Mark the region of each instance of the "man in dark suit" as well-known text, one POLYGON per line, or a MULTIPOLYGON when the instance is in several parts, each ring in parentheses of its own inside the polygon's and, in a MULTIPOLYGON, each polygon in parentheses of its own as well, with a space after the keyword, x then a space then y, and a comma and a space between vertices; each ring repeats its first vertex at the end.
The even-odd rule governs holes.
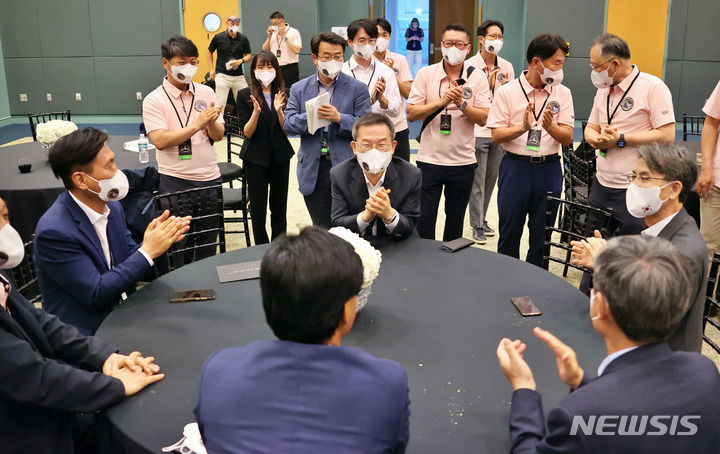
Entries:
MULTIPOLYGON (((0 365, 0 450, 5 454, 47 453, 72 454, 81 443, 93 452, 87 441, 72 437, 78 428, 74 417, 77 412, 90 413, 101 410, 139 391, 147 385, 163 378, 152 358, 143 358, 137 351, 128 356, 121 355, 96 338, 83 336, 75 329, 32 305, 14 288, 4 271, 22 260, 25 251, 19 235, 0 235, 0 365)), ((4 201, 0 198, 0 230, 14 232, 8 222, 8 214, 4 201)))
POLYGON ((363 279, 363 264, 348 242, 317 227, 307 227, 296 236, 282 236, 273 242, 260 263, 260 285, 267 322, 279 340, 261 340, 242 347, 219 350, 208 359, 203 368, 195 414, 207 451, 214 453, 246 452, 261 453, 404 453, 409 439, 409 401, 407 376, 402 366, 394 361, 376 358, 357 348, 340 346, 341 340, 351 329, 355 318, 357 299, 363 279))
POLYGON ((46 310, 86 335, 93 334, 113 307, 134 290, 137 283, 153 266, 153 260, 164 253, 173 243, 182 239, 189 226, 190 219, 170 217, 168 210, 151 222, 146 231, 142 245, 136 245, 127 228, 123 210, 119 202, 128 192, 128 182, 124 173, 118 170, 114 162, 114 154, 106 144, 108 135, 92 127, 74 132, 58 140, 49 152, 49 161, 55 176, 61 178, 67 189, 39 220, 35 235, 35 267, 46 310))
POLYGON ((303 196, 314 225, 326 228, 331 227, 331 187, 329 175, 330 168, 353 156, 350 144, 352 139, 351 132, 354 123, 362 115, 371 111, 370 97, 366 85, 341 72, 346 42, 343 38, 333 32, 324 32, 313 37, 311 41, 312 58, 318 69, 317 73, 298 82, 292 86, 285 114, 284 129, 287 134, 300 134, 301 144, 298 154, 297 174, 299 189, 303 196), (305 102, 324 93, 330 93, 330 102, 319 107, 318 112, 319 118, 331 121, 328 126, 309 133, 305 102))
MULTIPOLYGON (((702 319, 708 270, 707 253, 707 246, 693 218, 688 214, 683 205, 697 179, 697 167, 693 155, 684 148, 672 145, 652 144, 639 146, 639 157, 633 172, 628 179, 631 183, 626 192, 626 204, 631 215, 643 219, 648 228, 642 231, 642 235, 655 236, 669 240, 677 249, 689 259, 691 282, 689 305, 679 326, 668 342, 672 350, 680 350, 700 352, 702 343, 702 319)), ((595 232, 595 237, 581 242, 572 242, 574 262, 593 269, 593 256, 606 245, 599 232, 595 232)))
POLYGON ((413 233, 420 214, 421 171, 416 167, 400 158, 392 158, 396 146, 394 126, 391 120, 382 113, 369 113, 362 116, 353 127, 353 141, 351 145, 357 159, 349 159, 331 169, 332 215, 333 226, 341 226, 365 236, 390 236, 401 239, 406 238, 413 233))
POLYGON ((532 372, 523 358, 526 345, 518 340, 503 339, 496 350, 500 365, 514 389, 510 414, 511 453, 711 453, 716 454, 720 449, 720 377, 716 366, 707 358, 695 352, 673 352, 665 341, 674 332, 683 316, 691 283, 686 258, 666 239, 635 235, 613 238, 596 258, 595 286, 590 299, 590 315, 594 329, 605 339, 608 355, 599 366, 597 378, 590 380, 580 367, 574 351, 550 333, 537 327, 533 331, 555 353, 560 377, 573 391, 549 412, 546 431, 540 394, 536 390, 532 372))

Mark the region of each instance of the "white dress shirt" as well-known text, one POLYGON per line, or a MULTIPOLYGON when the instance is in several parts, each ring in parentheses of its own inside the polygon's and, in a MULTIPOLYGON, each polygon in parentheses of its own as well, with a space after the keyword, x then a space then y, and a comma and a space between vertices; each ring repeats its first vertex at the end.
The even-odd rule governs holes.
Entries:
POLYGON ((608 356, 603 360, 598 368, 598 376, 601 376, 606 368, 608 367, 610 363, 619 357, 639 347, 634 345, 633 347, 629 347, 625 349, 620 350, 608 356))
POLYGON ((377 100, 372 106, 372 111, 376 113, 383 113, 391 117, 397 117, 404 110, 404 103, 400 94, 395 74, 393 70, 383 63, 378 61, 375 57, 371 57, 369 67, 365 70, 353 56, 348 61, 344 63, 342 71, 348 75, 367 85, 371 99, 377 80, 382 76, 385 81, 385 88, 384 95, 388 101, 388 109, 383 109, 377 100))
POLYGON ((677 212, 673 214, 662 220, 650 227, 642 231, 641 230, 641 235, 653 237, 657 237, 659 234, 670 222, 677 214, 677 212))

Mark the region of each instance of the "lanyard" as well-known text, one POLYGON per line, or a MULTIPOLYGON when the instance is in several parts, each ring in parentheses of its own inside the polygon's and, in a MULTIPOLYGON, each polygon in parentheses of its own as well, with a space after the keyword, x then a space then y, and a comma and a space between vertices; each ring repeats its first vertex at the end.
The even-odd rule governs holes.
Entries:
MULTIPOLYGON (((441 92, 442 80, 439 82, 438 89, 438 98, 442 98, 441 92)), ((464 69, 464 63, 463 61, 463 65, 461 68, 460 74, 460 78, 462 78, 464 69)), ((453 80, 451 78, 450 85, 448 88, 449 90, 452 86, 452 82, 453 80)), ((447 115, 448 110, 446 106, 445 111, 447 115)))
MULTIPOLYGON (((490 67, 486 65, 484 69, 488 78, 488 83, 489 81, 489 74, 491 71, 490 67)), ((494 67, 492 69, 499 68, 498 63, 498 57, 497 55, 495 56, 494 67)), ((491 93, 494 97, 494 92, 495 86, 491 89, 491 93)), ((496 85, 497 83, 497 77, 496 79, 496 85)), ((479 57, 482 59, 482 56, 479 57)))
MULTIPOLYGON (((376 63, 373 63, 373 70, 367 83, 368 88, 369 88, 375 73, 376 69, 376 63)), ((358 80, 353 69, 350 69, 351 72, 353 76, 356 80, 358 80)), ((348 64, 348 69, 349 67, 349 62, 348 64)))
MULTIPOLYGON (((537 122, 538 122, 541 115, 542 115, 548 100, 549 100, 550 94, 549 92, 548 95, 545 100, 539 114, 535 115, 535 96, 534 94, 533 107, 533 116, 537 124, 537 122)), ((522 85, 522 83, 519 83, 520 87, 523 94, 529 103, 530 102, 529 98, 522 85)))
POLYGON ((194 101, 195 95, 193 91, 193 96, 190 104, 191 108, 189 112, 185 109, 184 103, 182 97, 181 93, 180 99, 183 110, 187 115, 186 121, 185 125, 182 124, 182 120, 177 109, 176 108, 171 98, 163 85, 163 90, 170 101, 172 106, 175 111, 181 127, 186 127, 189 123, 189 119, 192 112, 192 106, 194 105, 194 101))
POLYGON ((617 111, 619 106, 627 95, 637 79, 640 74, 638 70, 638 73, 633 80, 621 97, 619 101, 613 111, 611 116, 610 111, 610 93, 611 89, 608 91, 607 100, 606 112, 608 121, 608 126, 609 126, 617 111))

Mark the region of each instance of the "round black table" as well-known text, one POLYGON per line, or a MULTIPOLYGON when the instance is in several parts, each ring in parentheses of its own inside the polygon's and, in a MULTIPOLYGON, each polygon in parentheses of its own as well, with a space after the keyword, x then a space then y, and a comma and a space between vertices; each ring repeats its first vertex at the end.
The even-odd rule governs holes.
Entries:
MULTIPOLYGON (((378 246, 384 255, 380 273, 373 285, 368 304, 358 315, 353 328, 342 345, 359 347, 376 356, 393 359, 405 366, 409 379, 411 405, 409 453, 470 452, 493 453, 506 452, 509 446, 508 419, 512 390, 498 366, 495 351, 501 337, 520 338, 529 345, 525 356, 533 370, 539 389, 543 395, 546 412, 568 394, 568 389, 559 379, 553 354, 530 331, 539 325, 553 332, 576 349, 581 364, 591 376, 606 354, 601 337, 593 331, 588 313, 589 299, 565 281, 534 265, 481 249, 469 248, 453 254, 442 251, 439 242, 414 238, 378 246), (524 319, 509 301, 516 296, 530 296, 544 314, 524 319)), ((126 354, 138 348, 144 355, 153 355, 167 377, 106 411, 111 422, 131 452, 157 452, 181 438, 184 425, 193 421, 201 369, 207 357, 217 349, 244 345, 259 339, 275 339, 264 318, 258 279, 220 284, 215 266, 261 259, 267 245, 233 251, 197 262, 166 275, 138 291, 108 316, 96 335, 126 354), (171 291, 216 288, 218 298, 213 301, 169 304, 168 297, 171 291)))
MULTIPOLYGON (((0 197, 6 202, 14 228, 18 231, 24 241, 29 241, 40 218, 56 199, 65 189, 60 179, 56 179, 47 160, 47 153, 40 142, 29 142, 0 148, 0 197), (24 174, 19 171, 17 164, 20 159, 26 159, 32 166, 31 172, 24 174)), ((111 136, 108 145, 115 153, 116 164, 119 168, 136 169, 151 165, 157 166, 154 149, 149 151, 150 162, 146 164, 139 163, 138 153, 123 150, 123 142, 137 140, 137 136, 111 136)))

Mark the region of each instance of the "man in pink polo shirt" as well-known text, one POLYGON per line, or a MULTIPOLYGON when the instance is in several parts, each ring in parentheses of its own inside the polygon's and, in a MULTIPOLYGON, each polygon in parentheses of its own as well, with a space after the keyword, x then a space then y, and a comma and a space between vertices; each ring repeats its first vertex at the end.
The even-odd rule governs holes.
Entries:
POLYGON ((701 222, 700 231, 707 244, 709 250, 710 258, 716 252, 720 251, 720 188, 720 140, 718 140, 718 133, 720 129, 720 81, 705 104, 703 111, 706 115, 701 138, 702 162, 701 172, 696 185, 696 192, 701 199, 700 204, 700 210, 701 222))
MULTIPOLYGON (((488 236, 494 236, 495 232, 486 222, 485 218, 490 201, 497 179, 499 167, 503 156, 503 146, 493 143, 490 130, 485 126, 475 125, 475 152, 478 165, 476 170, 469 204, 470 218, 470 223, 473 228, 473 239, 480 244, 485 244, 488 236)), ((483 71, 487 77, 490 89, 490 97, 491 103, 495 92, 498 88, 514 79, 514 68, 510 62, 498 56, 504 42, 504 27, 501 21, 495 20, 487 20, 478 27, 478 46, 481 50, 474 56, 467 60, 467 64, 483 71)))
MULTIPOLYGON (((395 74, 398 87, 400 94, 403 99, 407 99, 409 95, 413 78, 406 57, 400 54, 392 52, 388 49, 390 42, 392 29, 390 23, 384 18, 379 18, 375 20, 378 31, 378 37, 376 43, 376 50, 374 53, 375 58, 384 63, 392 69, 395 74)), ((409 132, 404 104, 400 114, 392 118, 396 132, 395 140, 397 141, 397 145, 393 156, 400 157, 408 162, 410 158, 409 132)))
POLYGON ((637 146, 654 142, 669 144, 675 140, 675 121, 671 93, 662 80, 652 75, 640 72, 636 66, 631 64, 629 47, 626 41, 617 35, 607 33, 595 38, 590 49, 591 80, 598 89, 584 134, 586 142, 600 151, 597 160, 597 173, 590 191, 589 201, 591 205, 606 209, 612 208, 613 222, 609 230, 621 234, 637 234, 646 228, 644 221, 629 214, 626 205, 625 191, 629 185, 628 177, 632 172, 638 160, 637 146))
POLYGON ((546 202, 546 195, 549 190, 556 196, 560 195, 562 180, 560 157, 561 147, 571 144, 574 122, 574 111, 571 93, 568 88, 560 84, 563 78, 563 67, 568 47, 564 38, 543 33, 534 38, 529 45, 526 54, 529 69, 516 79, 496 89, 487 124, 491 132, 493 142, 502 145, 505 151, 499 168, 498 191, 499 233, 498 252, 519 259, 519 247, 524 225, 527 219, 529 231, 529 247, 526 262, 542 266, 546 202))
MULTIPOLYGON (((143 103, 143 121, 149 137, 157 148, 156 155, 160 177, 158 190, 160 194, 214 185, 222 183, 217 162, 217 154, 211 142, 221 140, 224 135, 224 122, 220 113, 223 106, 218 105, 215 94, 209 87, 192 82, 198 63, 198 50, 194 43, 186 37, 176 35, 161 45, 162 63, 167 73, 161 85, 147 96, 143 103)), ((185 263, 214 255, 216 249, 209 247, 195 251, 194 257, 185 256, 185 263)), ((215 241, 216 234, 212 233, 191 236, 194 245, 208 244, 215 241)), ((193 221, 190 231, 199 231, 214 227, 214 220, 206 221, 193 221)), ((194 218, 199 213, 193 213, 194 218)))
POLYGON ((488 80, 480 71, 469 74, 465 58, 471 47, 471 33, 464 24, 452 23, 445 27, 441 40, 443 60, 420 70, 412 86, 407 107, 407 116, 410 121, 423 120, 422 138, 417 158, 418 166, 422 172, 421 213, 417 228, 419 235, 423 238, 434 239, 438 207, 444 187, 446 221, 444 226, 443 241, 449 241, 462 236, 464 217, 471 191, 476 164, 473 129, 475 124, 485 125, 490 105, 488 80))
POLYGON ((283 14, 279 11, 275 11, 269 16, 271 24, 267 29, 267 38, 262 46, 262 50, 268 50, 276 56, 278 60, 285 85, 288 94, 291 86, 299 80, 299 54, 302 49, 302 41, 301 36, 298 30, 292 27, 286 22, 283 14))

